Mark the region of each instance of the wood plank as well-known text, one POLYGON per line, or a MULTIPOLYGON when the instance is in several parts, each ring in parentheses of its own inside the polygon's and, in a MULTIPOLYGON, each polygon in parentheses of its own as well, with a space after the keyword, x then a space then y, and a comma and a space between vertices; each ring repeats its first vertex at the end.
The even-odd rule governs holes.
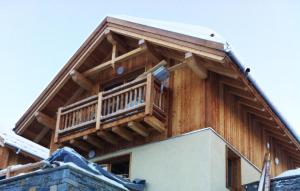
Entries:
POLYGON ((37 112, 36 111, 35 116, 38 122, 45 126, 46 127, 50 129, 54 130, 56 126, 56 122, 54 118, 53 120, 53 118, 46 115, 41 112, 37 112))
POLYGON ((87 142, 97 148, 102 149, 104 148, 104 146, 102 142, 97 138, 91 135, 85 135, 84 137, 83 135, 83 140, 87 142))
POLYGON ((133 137, 131 132, 127 129, 123 127, 117 126, 112 128, 112 132, 113 132, 121 137, 126 140, 131 142, 132 140, 133 142, 133 137))
POLYGON ((76 71, 77 70, 72 70, 70 73, 70 75, 75 83, 77 83, 79 86, 88 91, 91 92, 93 91, 93 83, 82 74, 76 71))
POLYGON ((195 57, 191 52, 189 52, 185 54, 185 58, 184 63, 186 63, 188 67, 190 67, 192 71, 196 73, 201 79, 206 79, 207 77, 207 70, 200 62, 199 64, 195 57))
POLYGON ((165 131, 165 125, 160 121, 156 118, 152 116, 146 116, 144 119, 145 122, 152 127, 157 130, 157 131, 161 133, 165 131))
POLYGON ((139 44, 145 44, 146 48, 147 48, 147 52, 149 53, 151 60, 155 61, 154 62, 154 63, 158 63, 159 61, 163 59, 163 56, 155 50, 154 46, 149 42, 148 42, 143 39, 139 41, 139 44))
POLYGON ((142 74, 137 77, 136 79, 144 78, 145 77, 149 74, 153 72, 159 68, 163 66, 165 66, 169 63, 168 62, 164 60, 160 60, 162 61, 159 61, 159 63, 148 70, 142 74))
POLYGON ((97 131, 97 136, 98 136, 102 139, 109 143, 114 144, 112 145, 116 145, 118 144, 118 140, 116 136, 111 133, 107 131, 99 131, 98 133, 97 131))
POLYGON ((144 137, 148 137, 149 136, 149 132, 147 128, 139 122, 131 121, 133 122, 130 122, 128 123, 128 127, 140 135, 144 137))

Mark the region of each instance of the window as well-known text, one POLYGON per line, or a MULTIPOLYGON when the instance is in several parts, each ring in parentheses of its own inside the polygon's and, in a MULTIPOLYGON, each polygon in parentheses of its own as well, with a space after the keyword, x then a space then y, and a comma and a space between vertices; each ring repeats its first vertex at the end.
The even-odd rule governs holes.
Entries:
POLYGON ((240 190, 241 186, 241 166, 240 157, 234 152, 229 148, 227 146, 226 159, 226 186, 229 190, 233 191, 237 191, 240 190))
POLYGON ((116 157, 99 162, 100 165, 106 170, 121 177, 129 179, 130 165, 130 155, 125 155, 123 156, 116 157))

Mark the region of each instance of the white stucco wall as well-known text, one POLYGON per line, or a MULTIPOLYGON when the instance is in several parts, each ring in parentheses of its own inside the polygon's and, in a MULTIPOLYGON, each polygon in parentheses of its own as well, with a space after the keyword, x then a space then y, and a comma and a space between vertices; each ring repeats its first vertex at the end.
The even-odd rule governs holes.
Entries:
MULTIPOLYGON (((92 161, 100 161, 112 157, 125 154, 131 154, 130 171, 130 178, 132 179, 139 178, 147 180, 147 191, 163 191, 170 190, 174 191, 191 190, 202 190, 213 191, 226 190, 226 144, 220 137, 216 135, 214 131, 208 128, 185 135, 158 142, 148 144, 141 146, 120 151, 93 159, 92 161)), ((255 179, 258 171, 244 159, 242 163, 242 182, 246 183, 255 179)))

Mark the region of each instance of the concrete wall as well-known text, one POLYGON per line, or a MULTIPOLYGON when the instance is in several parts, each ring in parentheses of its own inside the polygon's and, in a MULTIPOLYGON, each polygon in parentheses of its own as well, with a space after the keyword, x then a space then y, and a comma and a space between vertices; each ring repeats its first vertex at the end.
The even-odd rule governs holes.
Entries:
MULTIPOLYGON (((139 178, 147 180, 147 191, 161 191, 170 190, 174 191, 191 190, 209 190, 213 191, 226 190, 226 143, 212 130, 208 128, 202 130, 177 137, 166 140, 116 152, 111 154, 93 159, 92 161, 98 161, 112 157, 125 154, 131 154, 130 175, 130 179, 139 178)), ((258 180, 258 171, 250 164, 245 160, 241 160, 242 176, 242 183, 249 183, 247 181, 258 180)))

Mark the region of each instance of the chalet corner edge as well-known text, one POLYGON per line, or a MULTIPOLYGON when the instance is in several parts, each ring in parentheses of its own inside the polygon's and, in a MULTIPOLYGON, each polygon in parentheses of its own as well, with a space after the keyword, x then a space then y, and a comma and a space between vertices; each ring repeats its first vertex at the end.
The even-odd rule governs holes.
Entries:
POLYGON ((273 163, 272 172, 274 176, 283 171, 300 166, 300 147, 299 140, 293 130, 274 107, 254 81, 231 50, 227 48, 228 44, 213 31, 198 28, 200 36, 181 30, 175 30, 166 23, 158 25, 153 21, 106 17, 24 114, 16 124, 14 131, 20 135, 53 150, 61 146, 72 146, 87 156, 92 147, 98 156, 149 143, 164 140, 203 128, 210 127, 256 167, 261 168, 265 152, 269 149, 273 158, 282 161, 279 165, 273 163))

